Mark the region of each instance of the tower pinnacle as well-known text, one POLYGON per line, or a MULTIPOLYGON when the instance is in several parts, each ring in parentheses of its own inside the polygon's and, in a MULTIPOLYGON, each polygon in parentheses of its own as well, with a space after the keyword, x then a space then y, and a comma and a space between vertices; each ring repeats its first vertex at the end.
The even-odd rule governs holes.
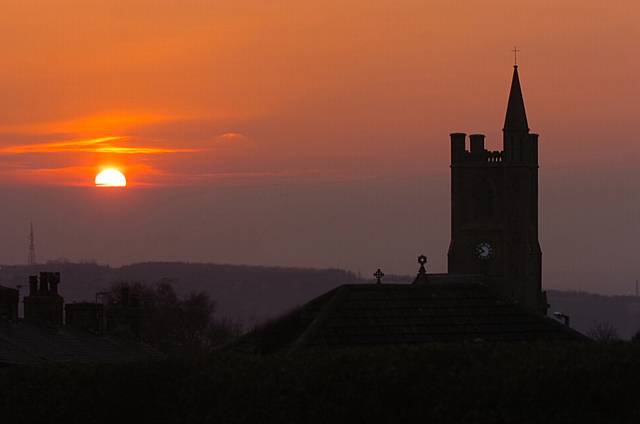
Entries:
POLYGON ((517 64, 514 65, 514 69, 511 87, 508 102, 503 131, 510 132, 527 133, 529 130, 521 87, 519 79, 518 68, 517 64))

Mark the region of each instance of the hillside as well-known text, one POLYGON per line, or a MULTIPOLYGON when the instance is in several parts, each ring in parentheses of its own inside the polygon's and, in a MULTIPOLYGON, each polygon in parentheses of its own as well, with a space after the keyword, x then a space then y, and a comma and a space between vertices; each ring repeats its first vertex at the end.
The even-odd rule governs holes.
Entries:
POLYGON ((49 271, 60 272, 62 277, 60 291, 67 302, 95 299, 95 294, 108 288, 112 283, 121 281, 153 283, 163 279, 170 280, 178 292, 184 294, 193 291, 206 291, 216 300, 219 315, 250 327, 294 307, 335 287, 347 283, 356 283, 361 281, 354 273, 336 269, 313 269, 186 263, 141 263, 118 267, 113 267, 89 263, 50 263, 45 265, 29 266, 1 266, 0 271, 0 284, 8 287, 23 286, 21 293, 26 294, 28 290, 28 276, 41 271, 49 271))
POLYGON ((630 338, 640 330, 640 297, 634 296, 607 296, 583 292, 548 290, 547 293, 550 305, 549 314, 558 311, 571 316, 571 325, 583 333, 587 332, 599 323, 608 323, 614 326, 622 338, 630 338))
MULTIPOLYGON (((151 283, 164 279, 171 280, 179 294, 201 289, 208 293, 217 301, 219 315, 250 327, 281 314, 341 284, 366 282, 352 272, 336 269, 313 269, 235 265, 188 263, 141 263, 118 267, 87 263, 50 263, 36 266, 1 266, 0 271, 0 284, 12 287, 23 285, 22 294, 27 293, 27 276, 42 271, 59 271, 62 275, 61 292, 67 302, 94 299, 96 293, 109 287, 113 282, 128 281, 151 283)), ((584 333, 598 323, 608 322, 614 326, 622 337, 629 338, 640 329, 640 298, 632 296, 609 296, 580 292, 548 290, 548 298, 551 305, 549 313, 559 311, 571 316, 571 326, 584 333)), ((385 281, 411 281, 410 276, 386 276, 385 281)))

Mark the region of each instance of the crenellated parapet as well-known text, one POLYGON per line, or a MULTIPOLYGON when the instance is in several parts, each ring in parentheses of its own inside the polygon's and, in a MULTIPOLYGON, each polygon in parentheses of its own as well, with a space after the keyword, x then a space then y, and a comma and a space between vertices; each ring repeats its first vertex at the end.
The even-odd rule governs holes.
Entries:
POLYGON ((493 151, 485 149, 485 134, 472 134, 468 136, 464 133, 450 133, 451 141, 451 165, 479 165, 483 164, 492 165, 500 165, 504 163, 517 164, 531 166, 537 166, 538 162, 538 134, 523 134, 518 141, 518 147, 512 151, 493 151))
POLYGON ((503 160, 504 155, 502 151, 487 151, 487 162, 492 163, 501 163, 503 160))

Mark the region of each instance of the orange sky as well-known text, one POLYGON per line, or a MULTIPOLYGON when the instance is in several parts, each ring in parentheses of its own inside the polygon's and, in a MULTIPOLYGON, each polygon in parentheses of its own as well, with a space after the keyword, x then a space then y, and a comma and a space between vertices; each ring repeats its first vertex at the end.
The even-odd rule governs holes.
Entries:
MULTIPOLYGON (((5 1, 0 19, 0 36, 4 39, 0 70, 0 157, 4 182, 42 184, 90 184, 96 169, 107 163, 129 168, 132 184, 188 184, 208 182, 214 175, 281 173, 352 178, 354 174, 415 173, 446 160, 448 133, 455 130, 485 132, 496 142, 504 110, 514 43, 520 48, 521 72, 532 129, 543 134, 543 158, 548 166, 583 165, 602 159, 599 147, 608 134, 625 136, 634 130, 640 61, 635 54, 640 34, 637 22, 640 7, 634 2, 558 1, 347 1, 299 2, 158 0, 29 2, 5 1), (112 150, 96 143, 96 149, 38 148, 32 146, 63 146, 115 136, 112 150), (367 170, 362 165, 376 163, 367 170)), ((639 154, 636 145, 626 143, 604 158, 613 165, 623 165, 629 154, 639 154)))
MULTIPOLYGON (((0 186, 7 190, 45 186, 92 186, 95 174, 105 165, 122 168, 132 188, 213 190, 231 184, 253 193, 272 190, 290 200, 278 203, 259 197, 265 208, 280 206, 282 243, 300 246, 300 229, 290 223, 301 216, 295 205, 309 201, 309 190, 301 196, 299 184, 348 186, 357 191, 378 190, 377 195, 408 205, 418 202, 443 221, 420 224, 419 232, 436 238, 433 244, 415 241, 403 251, 376 247, 405 244, 413 228, 399 209, 386 209, 358 230, 356 220, 369 219, 361 208, 374 207, 374 197, 346 207, 354 196, 321 194, 328 214, 340 203, 354 219, 334 227, 319 218, 317 232, 337 236, 352 228, 356 237, 348 250, 334 252, 330 239, 313 249, 277 254, 256 243, 262 225, 236 243, 230 234, 218 256, 200 253, 212 240, 187 237, 172 250, 127 250, 127 238, 113 239, 108 249, 73 247, 75 240, 49 244, 49 257, 89 255, 115 264, 145 259, 216 260, 252 262, 375 269, 388 256, 392 272, 412 272, 416 249, 431 250, 435 269, 442 271, 448 236, 448 133, 455 131, 487 133, 489 147, 497 149, 513 64, 512 47, 518 45, 521 78, 530 125, 541 137, 542 230, 546 257, 561 257, 571 245, 567 238, 583 245, 588 254, 575 268, 599 260, 597 251, 582 234, 592 218, 618 225, 597 231, 604 243, 629 243, 639 230, 632 217, 638 209, 637 192, 618 191, 627 182, 640 179, 637 167, 640 145, 636 142, 640 68, 640 5, 633 1, 604 2, 600 0, 526 1, 327 0, 323 1, 69 0, 48 1, 4 0, 0 20, 0 186), (607 203, 591 204, 594 195, 626 205, 620 216, 607 210, 607 203), (379 238, 371 234, 373 223, 391 222, 379 238), (397 197, 421 186, 423 198, 397 197), (571 237, 560 234, 570 224, 571 237)), ((254 197, 231 193, 223 199, 238 210, 257 203, 254 197)), ((177 209, 149 229, 149 234, 186 219, 177 209)), ((211 212, 220 205, 196 196, 185 202, 211 212)), ((87 237, 110 237, 92 230, 96 223, 89 218, 77 231, 88 231, 87 237)), ((10 262, 21 262, 23 253, 0 252, 10 262)), ((29 214, 17 206, 12 218, 24 220, 29 214)), ((12 243, 22 243, 22 230, 16 230, 12 243)), ((547 261, 549 272, 563 272, 547 261)))

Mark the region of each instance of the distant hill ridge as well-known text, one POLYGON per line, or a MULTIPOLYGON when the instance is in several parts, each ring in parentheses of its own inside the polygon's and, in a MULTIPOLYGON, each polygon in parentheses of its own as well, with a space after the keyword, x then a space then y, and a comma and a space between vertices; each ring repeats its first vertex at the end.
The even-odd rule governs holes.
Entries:
MULTIPOLYGON (((61 292, 67 302, 95 299, 96 292, 103 290, 115 282, 125 281, 151 283, 166 279, 171 280, 179 293, 184 294, 193 291, 206 291, 217 301, 219 315, 250 327, 286 312, 342 284, 371 282, 372 278, 365 279, 350 271, 338 269, 322 269, 201 263, 165 262, 137 263, 119 267, 89 263, 51 262, 46 264, 32 266, 8 265, 0 267, 0 285, 11 287, 22 285, 22 294, 26 293, 28 282, 27 277, 41 271, 57 271, 62 273, 61 292)), ((582 292, 547 290, 551 313, 559 311, 570 315, 572 326, 582 332, 586 332, 597 323, 607 322, 616 327, 622 337, 628 338, 640 329, 640 298, 633 296, 607 296, 582 292)), ((413 277, 388 275, 384 278, 386 282, 410 282, 413 277)))
POLYGON ((43 271, 53 271, 60 272, 62 276, 60 291, 67 302, 95 299, 95 294, 109 287, 112 283, 121 281, 140 282, 150 284, 164 279, 172 281, 177 291, 182 294, 194 291, 206 291, 216 300, 220 315, 248 326, 252 326, 300 304, 337 286, 348 283, 356 283, 364 281, 353 272, 337 269, 320 269, 218 264, 204 263, 158 262, 139 263, 117 267, 92 263, 51 262, 46 264, 32 266, 18 265, 0 266, 0 284, 10 287, 23 285, 22 294, 26 293, 28 282, 28 276, 43 271))

